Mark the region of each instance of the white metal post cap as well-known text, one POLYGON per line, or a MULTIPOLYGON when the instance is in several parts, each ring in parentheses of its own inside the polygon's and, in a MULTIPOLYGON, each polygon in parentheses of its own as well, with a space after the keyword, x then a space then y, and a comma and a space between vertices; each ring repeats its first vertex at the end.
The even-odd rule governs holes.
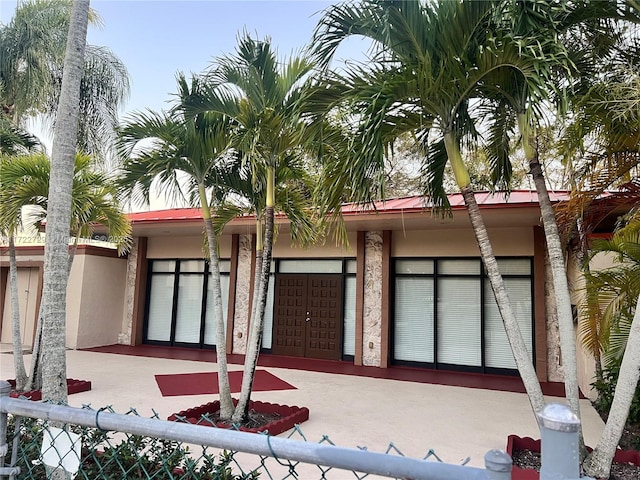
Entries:
POLYGON ((537 414, 541 426, 555 431, 568 432, 577 432, 579 429, 580 421, 570 408, 569 406, 557 403, 552 403, 545 406, 541 412, 537 414))

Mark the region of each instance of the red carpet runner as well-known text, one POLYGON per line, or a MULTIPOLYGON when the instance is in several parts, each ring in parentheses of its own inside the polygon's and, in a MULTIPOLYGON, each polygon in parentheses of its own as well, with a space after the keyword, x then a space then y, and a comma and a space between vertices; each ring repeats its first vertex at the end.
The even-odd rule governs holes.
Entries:
MULTIPOLYGON (((208 372, 204 373, 178 374, 171 374, 155 375, 156 381, 163 397, 172 396, 211 394, 219 393, 217 373, 213 372, 208 372)), ((264 370, 256 370, 253 385, 253 391, 285 390, 297 388, 264 370)), ((243 374, 243 371, 230 371, 229 376, 230 388, 232 393, 240 392, 243 374)))

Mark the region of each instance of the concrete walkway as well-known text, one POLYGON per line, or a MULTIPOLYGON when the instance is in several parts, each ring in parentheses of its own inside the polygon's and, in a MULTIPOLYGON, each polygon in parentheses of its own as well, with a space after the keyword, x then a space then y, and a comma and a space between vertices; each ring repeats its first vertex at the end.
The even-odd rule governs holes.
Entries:
MULTIPOLYGON (((311 418, 300 426, 308 441, 319 442, 325 434, 336 444, 343 447, 367 446, 370 451, 385 451, 391 441, 406 456, 422 458, 432 448, 444 462, 460 463, 467 457, 472 457, 468 465, 483 466, 483 456, 490 448, 505 448, 508 434, 539 438, 539 432, 525 394, 342 375, 280 368, 260 367, 295 386, 296 390, 254 392, 251 399, 307 407, 311 418)), ((68 377, 92 381, 92 391, 69 395, 69 404, 73 406, 89 404, 96 409, 110 404, 120 414, 134 406, 141 416, 152 416, 155 410, 162 419, 175 412, 215 400, 213 395, 162 397, 154 378, 154 374, 209 372, 217 370, 215 364, 197 361, 151 358, 72 350, 67 352, 68 377)), ((603 424, 588 400, 581 400, 585 442, 594 446, 602 430, 603 424)), ((0 354, 0 377, 4 379, 15 378, 11 353, 0 354)), ((548 402, 563 402, 561 398, 547 397, 548 402)), ((229 365, 229 370, 241 370, 241 365, 229 365)), ((25 355, 25 362, 29 365, 31 355, 25 355)))

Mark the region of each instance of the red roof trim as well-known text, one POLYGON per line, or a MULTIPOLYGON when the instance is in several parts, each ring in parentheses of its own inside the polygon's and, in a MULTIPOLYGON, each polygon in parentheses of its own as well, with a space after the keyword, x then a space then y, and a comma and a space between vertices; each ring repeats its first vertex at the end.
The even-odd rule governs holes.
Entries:
MULTIPOLYGON (((357 204, 345 204, 342 208, 342 214, 346 216, 371 213, 419 213, 430 209, 427 198, 422 196, 414 196, 374 202, 370 207, 357 204)), ((476 192, 476 199, 481 209, 512 208, 520 208, 538 206, 537 192, 529 190, 516 190, 507 195, 503 192, 492 193, 488 192, 476 192)), ((186 222, 203 220, 199 208, 179 208, 144 212, 129 213, 129 218, 133 224, 139 224, 163 222, 186 222)), ((448 196, 449 201, 453 210, 465 210, 464 200, 461 194, 453 194, 448 196)), ((551 191, 550 195, 552 202, 565 201, 569 199, 569 191, 551 191)))

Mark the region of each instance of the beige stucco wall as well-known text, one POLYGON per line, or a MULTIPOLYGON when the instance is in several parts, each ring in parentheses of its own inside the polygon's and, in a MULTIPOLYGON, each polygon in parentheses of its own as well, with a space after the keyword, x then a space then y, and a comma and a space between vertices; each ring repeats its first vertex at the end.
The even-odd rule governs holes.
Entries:
MULTIPOLYGON (((464 256, 479 257, 480 255, 475 236, 470 229, 457 229, 453 230, 434 230, 424 231, 410 230, 393 232, 391 256, 396 257, 426 256, 459 257, 464 256)), ((527 228, 498 228, 489 230, 489 236, 496 256, 532 256, 534 252, 533 230, 528 226, 527 228)))
POLYGON ((324 244, 307 247, 303 247, 295 245, 286 234, 280 234, 277 239, 273 247, 273 258, 331 258, 356 257, 357 236, 357 232, 348 232, 348 246, 340 246, 336 245, 335 241, 329 240, 324 244))
MULTIPOLYGON (((151 259, 174 258, 199 259, 204 257, 203 249, 204 247, 204 236, 163 236, 161 237, 149 237, 147 247, 147 258, 151 259)), ((229 258, 231 254, 231 235, 223 235, 219 238, 220 258, 224 259, 229 258)))
POLYGON ((113 344, 117 343, 122 328, 125 303, 127 263, 125 258, 118 258, 88 255, 78 255, 74 262, 74 267, 79 273, 71 279, 68 288, 68 311, 67 346, 74 349, 113 344))

